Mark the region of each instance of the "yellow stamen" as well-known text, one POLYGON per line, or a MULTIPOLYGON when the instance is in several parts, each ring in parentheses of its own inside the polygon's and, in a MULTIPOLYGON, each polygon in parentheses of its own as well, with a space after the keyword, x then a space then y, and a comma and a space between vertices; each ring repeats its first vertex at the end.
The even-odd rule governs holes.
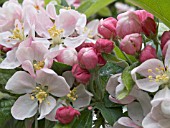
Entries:
POLYGON ((49 33, 52 38, 54 38, 61 35, 62 32, 63 34, 64 30, 65 29, 57 29, 55 25, 49 29, 48 30, 49 33))
POLYGON ((45 64, 45 62, 44 61, 40 61, 34 64, 33 65, 35 70, 39 70, 43 68, 45 64))
POLYGON ((148 72, 152 72, 152 69, 148 69, 148 72))
POLYGON ((67 94, 67 96, 70 100, 75 101, 78 97, 76 94, 77 91, 75 87, 72 91, 71 90, 69 94, 67 94))

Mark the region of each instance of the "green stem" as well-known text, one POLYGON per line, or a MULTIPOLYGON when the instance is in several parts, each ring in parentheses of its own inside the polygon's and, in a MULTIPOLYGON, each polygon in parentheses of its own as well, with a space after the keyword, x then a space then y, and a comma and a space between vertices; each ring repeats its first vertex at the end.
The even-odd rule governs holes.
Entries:
POLYGON ((158 48, 159 44, 160 44, 158 39, 156 35, 152 40, 153 40, 155 45, 156 45, 156 54, 158 52, 158 48))
POLYGON ((35 117, 35 128, 38 128, 38 122, 37 117, 38 119, 38 114, 36 114, 35 117))
POLYGON ((123 51, 121 51, 127 60, 130 64, 134 64, 133 63, 123 51))

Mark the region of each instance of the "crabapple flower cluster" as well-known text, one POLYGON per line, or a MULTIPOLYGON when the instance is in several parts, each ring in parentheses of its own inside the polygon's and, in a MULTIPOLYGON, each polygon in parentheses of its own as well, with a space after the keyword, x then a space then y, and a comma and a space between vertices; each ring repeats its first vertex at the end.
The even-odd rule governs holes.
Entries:
MULTIPOLYGON (((86 117, 85 113, 88 113, 89 119, 93 120, 93 114, 99 119, 94 121, 95 127, 102 119, 103 127, 107 121, 114 128, 167 128, 170 124, 169 122, 170 118, 169 100, 170 92, 170 68, 170 31, 165 31, 162 36, 158 38, 158 26, 152 14, 144 10, 129 11, 119 14, 117 18, 111 17, 104 19, 88 21, 86 15, 81 13, 76 10, 71 8, 71 5, 79 6, 81 1, 75 0, 68 1, 69 8, 62 6, 57 12, 56 8, 57 4, 54 2, 44 3, 44 0, 23 0, 22 5, 16 0, 9 0, 4 3, 0 10, 0 48, 1 56, 0 71, 10 71, 14 72, 3 86, 2 92, 7 93, 11 97, 16 100, 11 109, 12 116, 17 120, 25 120, 29 118, 36 117, 35 122, 42 119, 58 122, 64 125, 71 124, 82 119, 86 117), (115 115, 114 122, 107 116, 112 110, 115 115), (126 115, 122 110, 128 111, 126 115)), ((88 126, 93 123, 86 122, 88 126)))

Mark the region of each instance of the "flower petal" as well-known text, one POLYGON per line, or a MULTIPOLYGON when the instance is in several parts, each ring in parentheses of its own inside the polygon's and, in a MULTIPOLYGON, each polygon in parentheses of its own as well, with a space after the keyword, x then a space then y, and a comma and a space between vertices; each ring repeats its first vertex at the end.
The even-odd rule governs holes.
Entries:
POLYGON ((5 89, 10 90, 12 90, 14 93, 19 94, 28 93, 32 92, 33 89, 35 89, 36 84, 33 78, 27 73, 23 71, 19 71, 15 73, 8 81, 5 87, 5 89))
POLYGON ((27 94, 23 96, 21 96, 19 97, 14 104, 11 109, 11 112, 13 117, 18 120, 24 120, 25 118, 29 118, 35 115, 38 109, 38 104, 37 100, 32 100, 31 101, 30 96, 31 95, 27 94))
POLYGON ((57 75, 53 70, 45 68, 44 68, 40 70, 38 70, 36 74, 37 74, 36 81, 40 84, 48 86, 48 90, 51 94, 55 96, 60 97, 64 96, 69 93, 70 89, 69 85, 67 83, 63 77, 57 75))
POLYGON ((30 73, 32 77, 35 77, 34 69, 32 64, 31 61, 27 60, 22 63, 22 68, 30 73))
POLYGON ((93 96, 90 92, 85 89, 84 85, 80 84, 82 85, 80 85, 77 87, 76 88, 76 93, 78 97, 77 100, 74 101, 73 104, 74 107, 77 108, 85 107, 89 105, 91 100, 92 95, 93 96))
POLYGON ((170 68, 170 55, 169 57, 170 53, 170 44, 168 44, 168 47, 166 51, 165 60, 165 66, 169 68, 168 69, 170 68))
POLYGON ((127 96, 121 100, 118 100, 110 95, 109 98, 109 100, 115 103, 120 104, 128 104, 134 101, 136 99, 134 97, 129 95, 130 96, 127 96))
POLYGON ((56 105, 56 101, 52 96, 48 96, 40 105, 39 109, 40 115, 38 118, 38 120, 42 119, 52 111, 56 105))
POLYGON ((3 69, 13 69, 20 66, 20 63, 16 57, 16 54, 17 48, 14 48, 14 49, 8 52, 7 51, 7 56, 2 62, 0 65, 0 68, 3 69))
POLYGON ((126 128, 128 127, 131 128, 141 128, 135 124, 130 118, 126 117, 121 117, 118 121, 118 123, 124 126, 126 126, 126 128))
POLYGON ((63 76, 70 87, 71 88, 75 80, 75 77, 74 79, 73 75, 71 71, 67 71, 63 73, 62 76, 63 76))

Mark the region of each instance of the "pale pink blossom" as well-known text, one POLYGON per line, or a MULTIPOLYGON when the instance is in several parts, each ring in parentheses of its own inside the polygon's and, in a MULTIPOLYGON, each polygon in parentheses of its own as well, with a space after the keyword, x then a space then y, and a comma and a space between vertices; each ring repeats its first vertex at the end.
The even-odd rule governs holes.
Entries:
POLYGON ((69 85, 68 85, 63 77, 57 75, 53 70, 44 68, 36 72, 36 77, 34 78, 32 77, 27 73, 23 71, 19 71, 14 74, 8 81, 5 87, 7 90, 11 90, 13 93, 18 94, 26 94, 24 95, 19 97, 16 101, 11 109, 12 116, 16 119, 20 120, 24 120, 25 118, 29 118, 35 115, 39 109, 39 111, 40 115, 38 119, 42 119, 52 111, 56 105, 56 100, 51 96, 49 95, 51 94, 55 96, 60 97, 64 96, 69 93, 69 85))

